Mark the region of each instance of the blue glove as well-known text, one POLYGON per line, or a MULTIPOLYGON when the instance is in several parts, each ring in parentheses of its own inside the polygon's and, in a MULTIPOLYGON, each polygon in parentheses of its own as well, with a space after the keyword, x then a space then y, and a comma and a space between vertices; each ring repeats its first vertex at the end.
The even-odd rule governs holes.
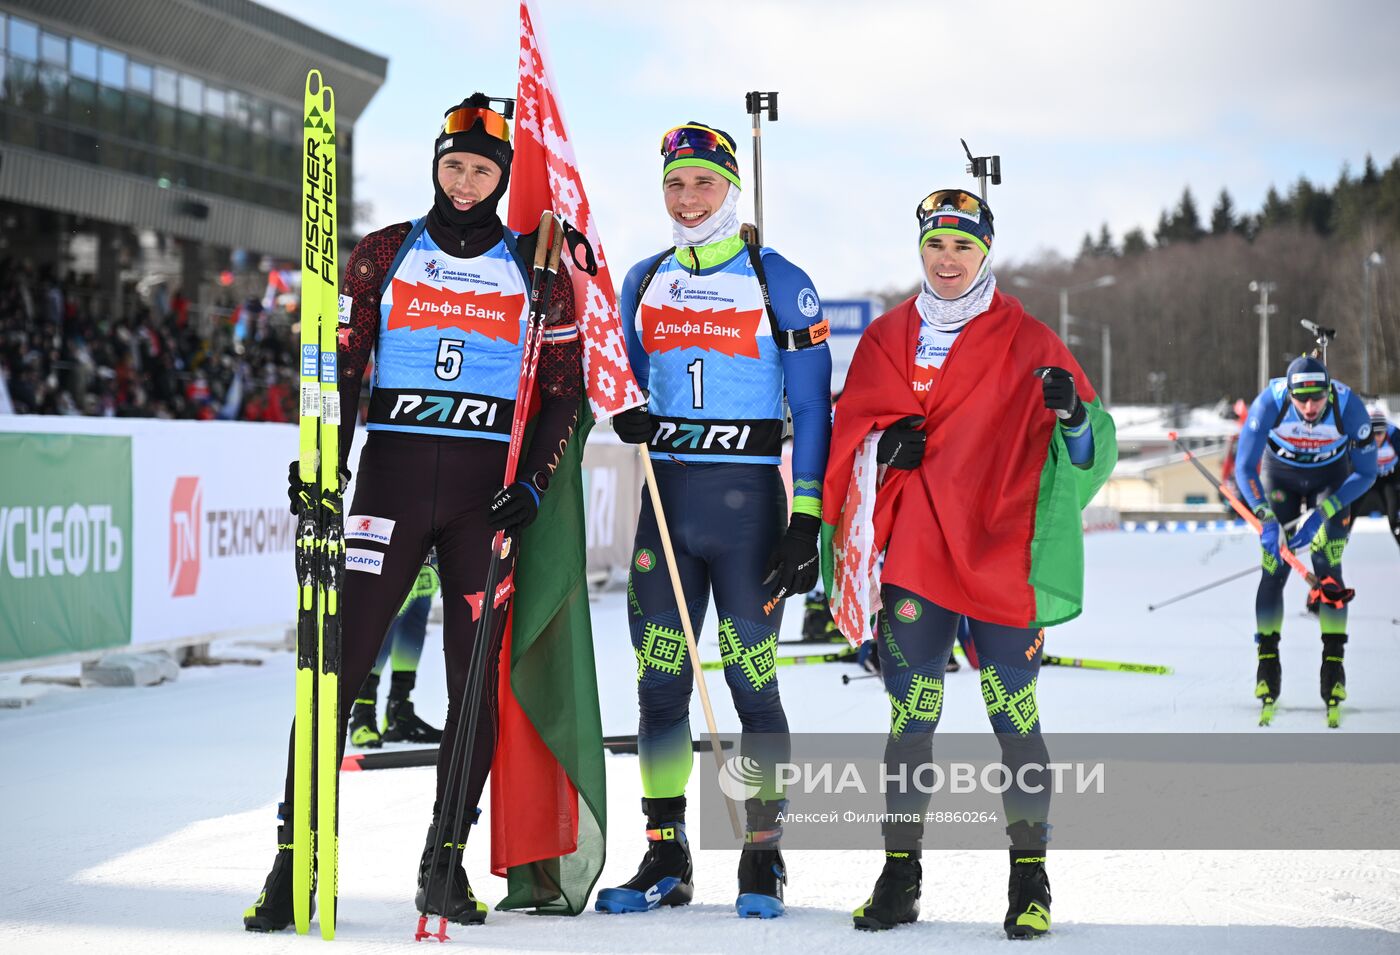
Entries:
POLYGON ((1330 496, 1321 502, 1319 506, 1312 511, 1289 542, 1289 548, 1296 551, 1313 544, 1314 540, 1320 533, 1324 534, 1322 544, 1326 543, 1324 523, 1342 509, 1335 496, 1330 496))
POLYGON ((1275 559, 1279 557, 1280 524, 1275 520, 1269 520, 1261 525, 1260 540, 1261 546, 1266 553, 1275 559))
POLYGON ((1276 561, 1279 557, 1280 526, 1273 513, 1267 506, 1262 504, 1254 509, 1254 513, 1261 523, 1260 534, 1260 542, 1265 554, 1272 558, 1276 561))

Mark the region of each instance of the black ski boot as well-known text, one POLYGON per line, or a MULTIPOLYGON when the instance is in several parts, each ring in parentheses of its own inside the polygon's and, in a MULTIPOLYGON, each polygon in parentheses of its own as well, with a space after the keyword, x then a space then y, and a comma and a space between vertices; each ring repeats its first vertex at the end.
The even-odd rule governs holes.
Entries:
POLYGON ((349 737, 351 745, 362 748, 379 748, 383 745, 378 725, 375 700, 371 699, 356 699, 352 707, 349 723, 349 737))
POLYGON ((682 796, 659 799, 642 798, 642 806, 647 818, 648 849, 635 876, 620 887, 601 889, 595 904, 595 911, 614 914, 648 911, 662 905, 675 906, 689 904, 693 895, 693 866, 685 830, 686 798, 682 796))
POLYGON ((1256 634, 1256 642, 1258 646, 1258 665, 1256 679, 1255 696, 1266 704, 1273 704, 1281 692, 1281 668, 1279 656, 1280 634, 1262 634, 1256 634))
POLYGON ((1006 828, 1013 844, 1010 853, 1010 872, 1008 892, 1009 907, 1004 922, 1004 928, 1008 938, 1014 940, 1036 938, 1049 931, 1051 923, 1050 907, 1051 903, 1050 885, 1045 869, 1048 826, 1021 821, 1006 828))
MULTIPOLYGON (((243 920, 246 931, 263 932, 282 931, 294 921, 293 898, 293 858, 291 825, 284 823, 278 830, 278 850, 271 870, 256 901, 244 912, 243 920)), ((310 906, 309 913, 315 915, 315 874, 313 865, 310 906)))
POLYGON ((886 850, 884 867, 869 898, 853 914, 853 926, 859 930, 885 930, 900 924, 912 923, 918 919, 922 874, 919 850, 903 851, 886 850))
POLYGON ((765 801, 753 798, 746 801, 747 824, 746 839, 738 870, 738 891, 736 909, 740 917, 774 918, 784 914, 783 892, 787 879, 785 864, 779 847, 782 831, 780 816, 787 806, 787 800, 765 801))
POLYGON ((918 919, 922 880, 921 849, 922 824, 891 824, 884 827, 886 848, 884 867, 869 898, 852 914, 855 929, 870 931, 886 930, 901 924, 912 923, 918 919))
MULTIPOLYGON (((436 815, 428 830, 425 848, 421 858, 415 902, 419 912, 426 915, 440 915, 453 922, 466 925, 485 923, 488 907, 476 898, 470 886, 461 863, 461 857, 465 850, 465 835, 456 844, 459 859, 455 865, 450 864, 454 844, 450 837, 439 838, 439 820, 436 815), (435 867, 433 865, 434 848, 440 843, 435 867)), ((470 822, 461 828, 468 829, 470 822)), ((480 811, 473 811, 475 817, 480 811)))
POLYGON ((441 743, 442 731, 429 725, 416 716, 412 702, 407 699, 396 699, 392 697, 387 701, 385 725, 382 737, 383 742, 406 742, 428 744, 441 743))
POLYGON ((1329 728, 1337 728, 1340 724, 1340 702, 1346 699, 1346 679, 1343 660, 1347 634, 1335 634, 1323 636, 1323 656, 1320 673, 1320 691, 1322 698, 1327 705, 1327 716, 1329 728))
POLYGON ((804 614, 801 635, 802 642, 825 642, 840 641, 844 639, 837 629, 829 607, 829 600, 824 593, 814 590, 806 596, 804 603, 804 614))
POLYGON ((1008 939, 1029 939, 1045 934, 1051 926, 1050 907, 1051 898, 1049 881, 1045 869, 1045 856, 1029 854, 1011 849, 1011 869, 1008 892, 1009 907, 1003 923, 1008 939))
POLYGON ((1320 692, 1323 700, 1329 704, 1346 699, 1346 679, 1343 661, 1345 645, 1348 638, 1345 634, 1323 636, 1323 654, 1320 675, 1320 692))

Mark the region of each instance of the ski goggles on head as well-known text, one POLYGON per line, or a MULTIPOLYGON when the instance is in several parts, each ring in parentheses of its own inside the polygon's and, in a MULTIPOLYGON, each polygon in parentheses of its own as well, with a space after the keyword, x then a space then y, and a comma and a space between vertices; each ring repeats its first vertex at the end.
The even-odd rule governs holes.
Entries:
POLYGON ((950 235, 973 242, 986 254, 989 252, 994 233, 992 212, 980 197, 961 189, 943 189, 931 193, 921 201, 916 209, 920 235, 919 244, 920 249, 933 237, 939 235, 950 235))
POLYGON ((486 134, 505 143, 511 143, 510 123, 500 113, 485 107, 460 106, 446 113, 439 136, 469 132, 480 121, 486 134))
POLYGON ((660 149, 661 155, 666 156, 679 150, 687 149, 705 152, 724 152, 734 157, 734 146, 728 137, 716 130, 694 125, 682 125, 669 130, 662 136, 660 149))
POLYGON ((945 189, 931 193, 921 201, 916 211, 921 223, 934 217, 941 211, 950 211, 973 219, 980 222, 984 215, 989 225, 993 218, 990 210, 979 197, 962 190, 945 189))

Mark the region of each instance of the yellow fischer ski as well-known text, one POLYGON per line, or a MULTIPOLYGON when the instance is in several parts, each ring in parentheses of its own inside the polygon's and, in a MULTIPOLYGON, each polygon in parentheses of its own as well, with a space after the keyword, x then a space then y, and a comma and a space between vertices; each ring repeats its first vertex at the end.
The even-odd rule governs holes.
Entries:
POLYGON ((309 932, 313 886, 319 894, 321 935, 327 939, 334 938, 338 851, 337 829, 340 642, 339 599, 344 562, 344 548, 338 442, 339 410, 337 344, 338 292, 334 96, 316 69, 308 72, 304 97, 302 203, 302 258, 298 476, 304 488, 299 506, 296 552, 298 586, 296 702, 293 779, 293 907, 296 932, 309 932))

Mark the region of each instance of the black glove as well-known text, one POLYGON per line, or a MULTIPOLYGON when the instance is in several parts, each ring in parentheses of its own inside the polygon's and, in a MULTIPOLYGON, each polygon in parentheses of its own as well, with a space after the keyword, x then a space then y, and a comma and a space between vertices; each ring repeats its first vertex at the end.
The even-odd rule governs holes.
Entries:
POLYGON ((927 435, 921 430, 925 419, 918 416, 908 416, 896 422, 888 428, 880 438, 877 448, 877 463, 903 470, 911 470, 917 468, 921 461, 924 452, 927 435))
MULTIPOLYGON (((315 499, 315 494, 318 483, 304 484, 299 478, 299 460, 294 460, 289 464, 288 481, 288 494, 291 514, 295 516, 300 513, 300 508, 303 496, 308 503, 315 499)), ((339 470, 341 492, 348 486, 350 479, 350 472, 342 466, 339 470)))
POLYGON ((518 481, 498 491, 491 503, 488 525, 495 530, 505 530, 513 528, 524 528, 534 521, 538 514, 539 506, 539 494, 534 488, 522 481, 518 481))
POLYGON ((1078 428, 1087 416, 1082 400, 1078 397, 1073 376, 1065 369, 1053 366, 1036 369, 1035 373, 1041 378, 1044 402, 1046 408, 1055 412, 1066 428, 1078 428))
POLYGON ((794 513, 791 518, 788 528, 768 562, 763 585, 774 584, 773 596, 790 596, 811 590, 816 584, 819 569, 818 538, 821 523, 819 518, 806 514, 794 513))
POLYGON ((655 431, 655 421, 646 407, 637 407, 619 413, 611 418, 614 431, 625 443, 641 444, 649 443, 655 431))

